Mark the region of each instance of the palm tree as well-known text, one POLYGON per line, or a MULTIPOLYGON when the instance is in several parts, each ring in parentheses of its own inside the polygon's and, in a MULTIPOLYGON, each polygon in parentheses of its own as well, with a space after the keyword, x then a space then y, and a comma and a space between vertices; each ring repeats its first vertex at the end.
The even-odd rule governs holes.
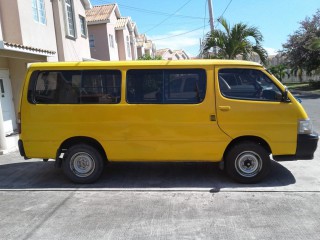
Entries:
POLYGON ((223 27, 223 30, 216 29, 208 33, 204 43, 203 52, 202 52, 205 56, 210 57, 209 51, 212 47, 217 49, 218 51, 214 57, 219 58, 230 59, 234 59, 241 54, 243 60, 247 60, 254 52, 259 56, 261 61, 265 64, 267 59, 267 53, 265 49, 261 46, 261 42, 263 41, 263 37, 260 31, 255 27, 249 27, 248 25, 241 23, 236 24, 231 28, 230 26, 224 18, 220 18, 219 21, 223 27), (250 39, 254 39, 254 43, 251 42, 250 39))
POLYGON ((289 78, 290 76, 290 75, 287 71, 287 69, 285 65, 281 64, 275 66, 273 66, 268 69, 274 76, 282 82, 283 78, 287 75, 289 78))

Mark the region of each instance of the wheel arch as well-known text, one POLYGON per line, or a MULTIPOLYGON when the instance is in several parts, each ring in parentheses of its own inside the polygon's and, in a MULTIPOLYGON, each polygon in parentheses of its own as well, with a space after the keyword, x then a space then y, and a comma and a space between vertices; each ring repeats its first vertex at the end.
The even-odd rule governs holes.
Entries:
POLYGON ((272 153, 272 151, 270 145, 263 139, 259 137, 255 136, 242 136, 234 139, 230 142, 225 150, 223 155, 223 159, 225 159, 225 156, 230 149, 235 145, 241 142, 252 142, 256 143, 260 145, 270 154, 272 153))
POLYGON ((61 144, 58 150, 57 149, 57 154, 56 159, 59 159, 61 153, 66 153, 69 148, 75 145, 80 144, 86 144, 91 146, 98 150, 105 159, 108 160, 107 155, 103 147, 100 142, 93 138, 84 136, 75 136, 77 137, 72 137, 67 139, 63 142, 61 144))

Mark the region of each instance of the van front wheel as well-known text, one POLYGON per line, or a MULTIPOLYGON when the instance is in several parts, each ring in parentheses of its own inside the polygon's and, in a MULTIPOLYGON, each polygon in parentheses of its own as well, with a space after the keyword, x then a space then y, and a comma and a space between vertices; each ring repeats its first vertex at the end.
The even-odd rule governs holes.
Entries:
POLYGON ((96 181, 101 175, 103 170, 104 165, 104 161, 100 153, 94 148, 88 145, 84 144, 80 144, 73 146, 67 151, 66 156, 62 164, 63 170, 66 176, 72 181, 76 183, 92 183, 96 181))
POLYGON ((233 146, 226 154, 226 170, 229 176, 235 180, 242 183, 254 183, 258 182, 268 175, 270 168, 270 159, 269 154, 264 147, 256 143, 252 142, 243 142, 233 146))

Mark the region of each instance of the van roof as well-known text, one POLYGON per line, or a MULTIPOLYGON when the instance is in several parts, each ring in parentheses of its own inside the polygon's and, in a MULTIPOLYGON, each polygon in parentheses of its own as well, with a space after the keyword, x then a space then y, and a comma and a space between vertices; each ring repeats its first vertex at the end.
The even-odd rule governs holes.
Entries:
POLYGON ((130 67, 137 66, 195 66, 193 67, 202 66, 217 65, 252 66, 261 66, 261 64, 255 62, 239 60, 216 60, 218 59, 210 60, 197 59, 195 60, 145 60, 123 61, 95 61, 73 62, 49 62, 33 63, 29 65, 29 68, 35 68, 58 67, 119 67, 126 66, 130 67))

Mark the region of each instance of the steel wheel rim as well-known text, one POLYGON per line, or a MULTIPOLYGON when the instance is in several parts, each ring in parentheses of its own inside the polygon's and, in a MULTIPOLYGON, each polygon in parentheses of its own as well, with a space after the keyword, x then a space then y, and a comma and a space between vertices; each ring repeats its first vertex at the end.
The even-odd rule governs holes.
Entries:
POLYGON ((95 162, 93 157, 89 154, 85 152, 80 152, 73 155, 70 161, 70 167, 72 171, 76 176, 81 177, 86 177, 91 175, 95 169, 95 162))
POLYGON ((240 153, 237 157, 235 162, 235 166, 237 173, 244 177, 253 177, 255 176, 261 171, 262 167, 262 160, 258 154, 254 152, 250 151, 247 151, 240 153))

